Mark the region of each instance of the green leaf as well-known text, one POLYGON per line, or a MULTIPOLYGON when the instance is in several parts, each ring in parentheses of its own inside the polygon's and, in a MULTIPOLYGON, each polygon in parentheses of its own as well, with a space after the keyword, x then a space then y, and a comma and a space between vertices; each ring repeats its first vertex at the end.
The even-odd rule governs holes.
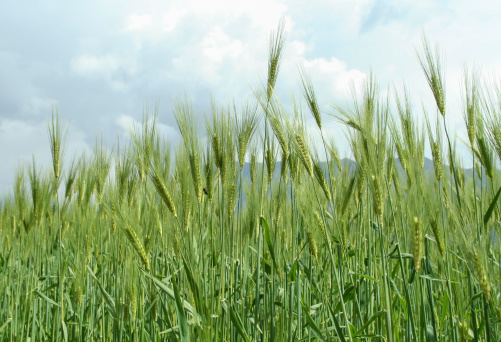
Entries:
POLYGON ((365 278, 365 279, 373 281, 377 283, 378 281, 377 279, 360 273, 352 273, 354 274, 361 277, 365 278))
POLYGON ((294 282, 296 281, 297 271, 298 263, 296 260, 293 264, 293 265, 288 274, 289 274, 289 280, 290 282, 294 282))
POLYGON ((434 278, 429 275, 421 275, 420 278, 426 279, 432 281, 439 281, 444 282, 447 280, 434 278))
POLYGON ((381 310, 373 315, 369 320, 365 322, 363 326, 356 332, 354 338, 360 338, 363 336, 359 335, 373 322, 380 316, 386 313, 386 310, 381 310))
POLYGON ((62 328, 64 340, 66 342, 68 341, 68 334, 66 325, 64 321, 61 321, 62 328))
POLYGON ((275 270, 278 270, 277 264, 274 251, 274 247, 271 240, 271 236, 269 227, 267 222, 264 217, 261 216, 260 219, 261 226, 264 228, 265 234, 265 239, 268 246, 275 270))
MULTIPOLYGON (((344 292, 343 295, 343 301, 344 299, 345 304, 353 300, 355 292, 356 287, 354 285, 350 284, 350 285, 346 287, 344 292)), ((341 301, 339 301, 334 310, 334 314, 337 314, 341 309, 342 308, 341 301)))
MULTIPOLYGON (((156 285, 159 288, 167 294, 170 298, 175 300, 175 295, 174 290, 170 288, 164 283, 156 278, 152 276, 148 273, 146 271, 142 270, 146 277, 150 278, 156 285)), ((201 318, 194 307, 188 302, 185 299, 183 302, 184 309, 189 313, 199 322, 201 318)))
POLYGON ((314 322, 309 313, 309 310, 301 300, 301 302, 302 308, 309 326, 310 326, 313 332, 318 339, 322 341, 325 341, 325 339, 321 331, 315 322, 314 322))
POLYGON ((61 306, 58 303, 46 296, 40 292, 36 290, 34 292, 43 299, 49 303, 58 307, 61 306))
POLYGON ((110 311, 110 312, 115 319, 117 318, 115 304, 111 296, 109 295, 95 275, 92 271, 88 265, 87 267, 91 275, 95 280, 97 282, 100 289, 104 297, 110 311))
POLYGON ((12 320, 12 318, 8 318, 6 322, 1 325, 3 326, 0 326, 0 332, 2 332, 12 320))
POLYGON ((336 331, 339 338, 341 342, 346 342, 346 340, 344 334, 343 334, 337 318, 335 313, 333 311, 331 306, 329 305, 327 305, 331 319, 334 321, 336 331))
POLYGON ((189 329, 184 308, 183 301, 181 298, 179 290, 174 275, 171 270, 172 279, 171 277, 174 293, 176 306, 176 310, 178 318, 178 321, 180 329, 181 342, 189 342, 190 340, 189 333, 189 329))
POLYGON ((203 319, 207 319, 207 310, 201 294, 197 284, 194 278, 190 265, 186 260, 183 254, 181 254, 184 266, 188 280, 195 302, 196 307, 198 311, 205 318, 203 319))
POLYGON ((228 304, 227 302, 223 302, 222 305, 223 308, 227 313, 229 310, 230 318, 238 333, 244 340, 245 342, 249 342, 251 341, 249 337, 244 329, 241 319, 237 311, 234 310, 232 304, 228 304))
POLYGON ((501 193, 501 186, 498 191, 492 201, 489 207, 484 216, 484 224, 485 226, 488 222, 490 218, 495 207, 497 201, 501 193))
POLYGON ((409 253, 401 253, 399 257, 399 255, 393 255, 389 258, 395 259, 399 259, 401 255, 402 260, 403 259, 413 259, 413 255, 409 253))
POLYGON ((426 341, 428 341, 432 342, 436 341, 436 337, 432 326, 431 325, 427 325, 426 328, 426 341))

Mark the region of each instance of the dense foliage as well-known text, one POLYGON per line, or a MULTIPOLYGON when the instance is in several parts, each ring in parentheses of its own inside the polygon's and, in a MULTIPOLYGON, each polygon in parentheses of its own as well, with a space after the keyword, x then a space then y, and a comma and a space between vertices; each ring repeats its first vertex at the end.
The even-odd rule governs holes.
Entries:
POLYGON ((240 110, 214 103, 204 127, 198 124, 200 113, 195 113, 188 100, 179 100, 173 108, 183 141, 173 151, 157 131, 157 116, 145 117, 142 125, 131 130, 130 141, 110 150, 99 144, 92 155, 76 158, 63 169, 67 128, 56 114, 48 126, 54 167, 46 173, 34 163, 18 171, 12 195, 3 198, 0 214, 0 340, 84 341, 101 340, 148 341, 255 341, 371 340, 406 341, 500 341, 500 206, 501 178, 496 166, 501 156, 501 93, 481 83, 477 74, 465 72, 464 109, 473 169, 465 170, 444 121, 447 115, 440 59, 424 40, 420 60, 438 108, 419 125, 408 95, 395 90, 395 97, 382 98, 376 80, 371 76, 350 106, 333 107, 333 118, 346 128, 355 162, 339 159, 333 140, 327 138, 312 82, 300 67, 300 86, 306 107, 292 98, 293 113, 287 113, 273 92, 284 47, 283 25, 270 39, 268 80, 264 88, 255 90, 256 100, 240 110), (315 143, 302 111, 313 114, 315 143), (425 147, 429 143, 434 162, 426 164, 425 147))

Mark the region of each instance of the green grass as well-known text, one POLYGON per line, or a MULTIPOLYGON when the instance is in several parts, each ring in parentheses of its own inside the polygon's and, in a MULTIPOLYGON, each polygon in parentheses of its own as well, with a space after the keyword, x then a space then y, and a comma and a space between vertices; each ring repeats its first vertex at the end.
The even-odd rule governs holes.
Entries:
POLYGON ((268 80, 263 88, 254 89, 255 99, 240 110, 214 103, 203 127, 188 99, 180 100, 172 107, 183 139, 171 160, 171 146, 158 134, 156 114, 131 131, 129 142, 109 150, 100 143, 91 156, 82 156, 68 163, 64 158, 66 128, 57 114, 48 125, 54 167, 46 173, 36 163, 18 170, 12 194, 1 199, 0 226, 0 340, 61 341, 364 341, 500 341, 500 210, 501 176, 495 166, 501 161, 500 102, 496 89, 481 85, 477 76, 465 72, 465 116, 474 171, 465 170, 445 125, 446 109, 441 61, 424 39, 420 62, 438 106, 421 129, 406 89, 392 98, 382 98, 376 79, 371 76, 349 107, 333 106, 331 117, 345 127, 356 164, 341 163, 334 143, 321 128, 327 117, 320 113, 312 81, 300 67, 300 84, 306 107, 292 97, 293 113, 286 112, 274 93, 285 38, 282 24, 270 40, 268 80), (307 121, 314 122, 322 144, 315 145, 306 130, 307 121), (425 144, 431 145, 434 168, 424 169, 425 144), (306 112, 312 113, 311 121, 304 118, 306 112))

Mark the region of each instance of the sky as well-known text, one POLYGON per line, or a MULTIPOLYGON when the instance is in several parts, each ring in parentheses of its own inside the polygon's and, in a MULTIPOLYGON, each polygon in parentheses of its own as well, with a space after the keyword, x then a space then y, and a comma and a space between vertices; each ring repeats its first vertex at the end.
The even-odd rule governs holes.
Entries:
MULTIPOLYGON (((284 57, 276 85, 276 93, 284 103, 289 103, 290 94, 300 97, 298 66, 301 62, 312 79, 323 115, 324 130, 335 137, 342 157, 351 155, 343 140, 344 130, 329 114, 334 113, 333 105, 342 105, 350 100, 350 85, 359 86, 371 72, 376 76, 383 93, 389 89, 407 87, 413 101, 421 107, 421 101, 434 114, 433 99, 417 59, 416 50, 420 50, 423 31, 432 44, 438 44, 445 66, 447 125, 456 137, 465 136, 461 98, 463 67, 480 67, 483 73, 495 78, 501 76, 501 45, 498 37, 501 30, 501 2, 486 0, 470 1, 352 0, 284 1, 272 0, 238 1, 234 0, 152 1, 113 0, 77 2, 22 0, 0 2, 0 193, 10 192, 16 170, 26 166, 35 157, 38 166, 49 168, 51 164, 47 127, 52 112, 58 111, 70 127, 64 163, 69 164, 73 156, 91 152, 98 139, 111 146, 119 138, 124 140, 134 122, 141 122, 144 112, 152 114, 157 106, 160 133, 174 144, 180 140, 171 107, 177 98, 189 97, 201 122, 210 109, 211 97, 224 106, 234 101, 238 104, 253 99, 253 91, 266 80, 269 35, 284 18, 287 35, 284 57)), ((415 116, 422 116, 422 110, 416 110, 415 116)))

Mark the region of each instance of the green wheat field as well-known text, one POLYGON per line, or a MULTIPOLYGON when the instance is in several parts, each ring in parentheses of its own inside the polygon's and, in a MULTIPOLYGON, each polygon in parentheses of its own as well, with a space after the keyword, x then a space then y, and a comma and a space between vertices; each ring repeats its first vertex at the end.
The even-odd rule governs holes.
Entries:
POLYGON ((501 227, 501 175, 497 167, 501 161, 501 88, 470 70, 465 70, 461 103, 468 139, 458 140, 444 122, 448 115, 440 54, 424 39, 416 55, 436 103, 427 111, 412 103, 407 89, 396 89, 383 98, 375 76, 370 76, 348 105, 333 105, 330 113, 320 113, 314 85, 302 66, 299 70, 299 93, 285 106, 273 92, 283 57, 285 34, 282 25, 270 35, 267 81, 253 89, 254 99, 241 108, 212 101, 210 114, 196 113, 187 98, 176 101, 172 107, 183 140, 175 147, 159 134, 156 113, 144 114, 143 124, 131 129, 129 139, 112 147, 97 143, 92 154, 69 158, 63 153, 69 138, 67 122, 55 112, 47 125, 53 164, 46 170, 35 160, 17 171, 11 192, 1 198, 0 217, 0 341, 474 341, 500 341, 501 227), (333 139, 321 127, 330 119, 345 130, 354 161, 340 158, 333 139), (465 156, 456 151, 459 143, 471 152, 465 156), (425 158, 425 150, 431 150, 432 159, 425 158), (313 132, 306 122, 315 124, 313 132))

